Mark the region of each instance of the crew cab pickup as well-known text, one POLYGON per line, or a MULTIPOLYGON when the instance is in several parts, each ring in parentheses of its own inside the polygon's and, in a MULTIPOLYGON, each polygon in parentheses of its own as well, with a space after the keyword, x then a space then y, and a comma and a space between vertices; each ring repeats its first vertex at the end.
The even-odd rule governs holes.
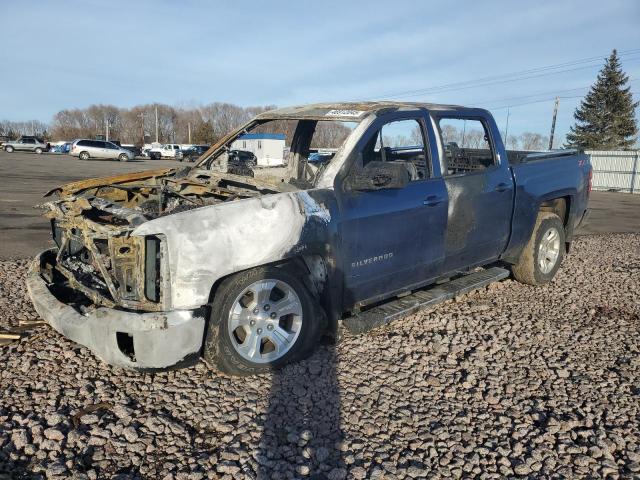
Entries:
POLYGON ((181 151, 181 146, 177 144, 166 144, 161 147, 154 147, 149 150, 149 154, 150 158, 177 158, 178 153, 181 151))
POLYGON ((107 363, 133 368, 162 368, 202 356, 206 361, 231 374, 251 374, 278 367, 309 355, 321 335, 336 335, 340 324, 358 334, 421 308, 511 275, 520 281, 537 286, 553 279, 585 214, 591 186, 591 167, 587 155, 570 150, 523 155, 506 151, 492 115, 487 110, 446 105, 384 102, 301 105, 262 113, 212 146, 195 166, 136 173, 70 183, 48 193, 59 197, 46 204, 56 246, 35 258, 26 283, 37 312, 57 331, 90 349, 107 363), (228 173, 231 144, 237 137, 251 131, 287 133, 287 168, 255 169, 249 176, 228 173), (308 159, 318 148, 330 153, 319 162, 308 159))

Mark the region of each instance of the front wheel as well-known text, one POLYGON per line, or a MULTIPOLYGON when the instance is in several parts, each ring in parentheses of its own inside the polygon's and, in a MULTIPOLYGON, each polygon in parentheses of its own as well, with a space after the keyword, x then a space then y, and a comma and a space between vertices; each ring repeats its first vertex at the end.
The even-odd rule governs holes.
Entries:
POLYGON ((14 149, 12 146, 6 146, 5 149, 6 152, 11 153, 15 150, 14 149))
POLYGON ((120 162, 127 162, 129 159, 129 157, 125 154, 120 154, 118 158, 120 162))
POLYGON ((517 264, 512 267, 512 272, 517 281, 532 285, 539 285, 550 282, 558 271, 565 254, 565 233, 562 221, 556 214, 549 212, 541 212, 538 216, 531 236, 521 255, 517 264))
POLYGON ((88 160, 89 158, 90 157, 88 152, 81 152, 79 155, 79 159, 84 160, 88 160))
POLYGON ((297 277, 282 268, 270 267, 261 267, 231 276, 225 280, 217 291, 212 307, 204 349, 204 357, 206 361, 217 366, 219 370, 232 375, 253 375, 279 368, 291 362, 302 359, 311 353, 319 338, 320 324, 313 298, 304 285, 297 277))
POLYGON ((35 151, 36 154, 42 154, 43 151, 42 148, 36 148, 35 151))

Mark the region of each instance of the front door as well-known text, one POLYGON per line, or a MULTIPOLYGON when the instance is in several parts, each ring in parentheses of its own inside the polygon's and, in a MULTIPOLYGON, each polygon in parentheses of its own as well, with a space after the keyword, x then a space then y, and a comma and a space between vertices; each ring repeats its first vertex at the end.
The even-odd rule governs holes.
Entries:
POLYGON ((16 150, 29 151, 36 149, 35 148, 35 140, 33 139, 22 139, 20 143, 16 144, 16 150))
POLYGON ((394 162, 406 168, 409 181, 404 188, 381 189, 372 191, 355 191, 347 189, 341 196, 341 214, 342 268, 344 273, 345 289, 344 306, 349 308, 359 302, 372 301, 391 293, 400 291, 438 276, 444 257, 444 238, 447 216, 447 194, 443 180, 433 176, 424 133, 424 118, 419 114, 400 114, 396 113, 378 119, 361 139, 357 149, 357 160, 347 175, 345 185, 349 184, 349 176, 361 171, 370 162, 394 162))

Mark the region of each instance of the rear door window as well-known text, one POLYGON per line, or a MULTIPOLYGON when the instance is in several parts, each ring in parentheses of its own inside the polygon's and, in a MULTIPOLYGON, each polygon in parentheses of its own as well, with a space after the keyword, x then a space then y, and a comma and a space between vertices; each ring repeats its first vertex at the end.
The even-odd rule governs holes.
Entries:
POLYGON ((492 167, 497 164, 490 136, 486 125, 482 120, 475 118, 449 117, 440 117, 437 122, 440 137, 444 155, 444 172, 446 176, 482 171, 492 167))

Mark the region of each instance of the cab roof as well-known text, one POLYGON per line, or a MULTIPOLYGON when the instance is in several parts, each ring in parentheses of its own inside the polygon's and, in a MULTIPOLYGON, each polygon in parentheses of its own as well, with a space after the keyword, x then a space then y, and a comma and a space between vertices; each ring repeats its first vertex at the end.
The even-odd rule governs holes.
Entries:
POLYGON ((410 102, 384 101, 370 101, 368 102, 351 102, 319 103, 286 107, 269 111, 259 114, 256 118, 262 120, 285 119, 292 119, 333 120, 358 122, 370 114, 375 113, 384 113, 393 111, 432 110, 454 110, 463 109, 464 107, 452 105, 410 102))

